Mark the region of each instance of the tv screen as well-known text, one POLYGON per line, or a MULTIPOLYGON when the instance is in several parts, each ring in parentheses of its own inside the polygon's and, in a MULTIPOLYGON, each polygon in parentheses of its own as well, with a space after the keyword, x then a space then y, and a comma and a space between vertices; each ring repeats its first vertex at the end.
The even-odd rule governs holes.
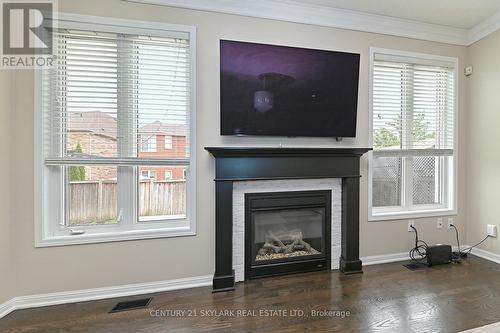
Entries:
POLYGON ((220 40, 221 100, 221 135, 241 135, 339 137, 354 137, 356 133, 356 125, 360 54, 280 46, 234 41, 220 40))

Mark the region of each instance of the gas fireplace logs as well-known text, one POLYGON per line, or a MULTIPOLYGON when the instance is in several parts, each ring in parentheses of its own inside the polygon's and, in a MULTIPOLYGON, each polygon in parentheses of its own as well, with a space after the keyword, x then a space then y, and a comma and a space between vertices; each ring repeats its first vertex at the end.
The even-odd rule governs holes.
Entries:
POLYGON ((271 231, 267 233, 265 242, 259 251, 256 257, 256 261, 263 260, 279 259, 281 258, 319 254, 319 252, 313 248, 310 244, 303 240, 303 236, 301 230, 293 230, 291 231, 279 232, 275 233, 271 231))

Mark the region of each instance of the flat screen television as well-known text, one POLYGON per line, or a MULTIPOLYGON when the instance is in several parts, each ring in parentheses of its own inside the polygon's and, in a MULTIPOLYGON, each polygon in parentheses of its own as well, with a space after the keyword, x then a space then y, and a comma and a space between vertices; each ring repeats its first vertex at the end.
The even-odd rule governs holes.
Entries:
POLYGON ((236 41, 220 40, 221 135, 253 135, 297 137, 301 136, 320 137, 356 137, 356 127, 360 54, 270 45, 236 41))

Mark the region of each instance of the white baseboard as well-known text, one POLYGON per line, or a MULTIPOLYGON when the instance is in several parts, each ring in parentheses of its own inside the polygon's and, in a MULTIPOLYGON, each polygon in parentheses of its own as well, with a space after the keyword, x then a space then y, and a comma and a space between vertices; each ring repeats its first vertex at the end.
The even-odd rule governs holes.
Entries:
POLYGON ((0 319, 2 318, 11 312, 15 310, 14 301, 14 299, 12 299, 6 302, 1 304, 0 305, 0 319))
POLYGON ((409 252, 403 252, 399 253, 387 254, 381 255, 377 255, 361 257, 362 262, 363 266, 373 265, 380 264, 395 262, 408 260, 410 259, 408 253, 409 252))
MULTIPOLYGON (((362 262, 363 266, 365 266, 395 262, 410 260, 408 251, 406 252, 395 253, 389 254, 377 255, 361 257, 362 262)), ((459 251, 457 246, 452 247, 452 251, 459 251)), ((461 245, 461 249, 467 248, 470 246, 465 245, 461 245)), ((498 256, 498 257, 500 261, 500 256, 498 256)), ((473 253, 474 255, 474 248, 473 253)))
POLYGON ((154 293, 198 287, 211 286, 213 277, 211 274, 205 276, 201 276, 171 280, 126 285, 91 289, 51 293, 45 294, 22 296, 16 297, 0 305, 0 319, 11 312, 16 310, 62 304, 89 301, 112 298, 154 293))
POLYGON ((487 260, 500 264, 500 255, 495 253, 477 248, 473 248, 471 252, 472 254, 487 260))

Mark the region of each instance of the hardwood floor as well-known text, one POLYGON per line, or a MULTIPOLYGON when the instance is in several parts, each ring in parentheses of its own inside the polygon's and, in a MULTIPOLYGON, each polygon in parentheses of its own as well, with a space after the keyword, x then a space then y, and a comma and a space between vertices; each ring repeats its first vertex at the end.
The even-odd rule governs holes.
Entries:
POLYGON ((0 320, 0 332, 8 333, 43 332, 91 332, 95 333, 156 332, 321 332, 456 332, 500 321, 500 265, 475 257, 471 257, 462 263, 411 271, 396 263, 364 267, 365 274, 344 276, 336 272, 319 272, 255 280, 238 285, 235 292, 211 294, 211 288, 200 288, 149 295, 154 297, 148 309, 135 310, 109 314, 110 309, 119 301, 144 298, 144 296, 80 303, 17 311, 0 320), (340 312, 319 313, 316 317, 313 312, 322 310, 345 311, 343 319, 340 312), (288 310, 285 316, 271 310, 288 310), (172 313, 165 310, 187 310, 172 313))

